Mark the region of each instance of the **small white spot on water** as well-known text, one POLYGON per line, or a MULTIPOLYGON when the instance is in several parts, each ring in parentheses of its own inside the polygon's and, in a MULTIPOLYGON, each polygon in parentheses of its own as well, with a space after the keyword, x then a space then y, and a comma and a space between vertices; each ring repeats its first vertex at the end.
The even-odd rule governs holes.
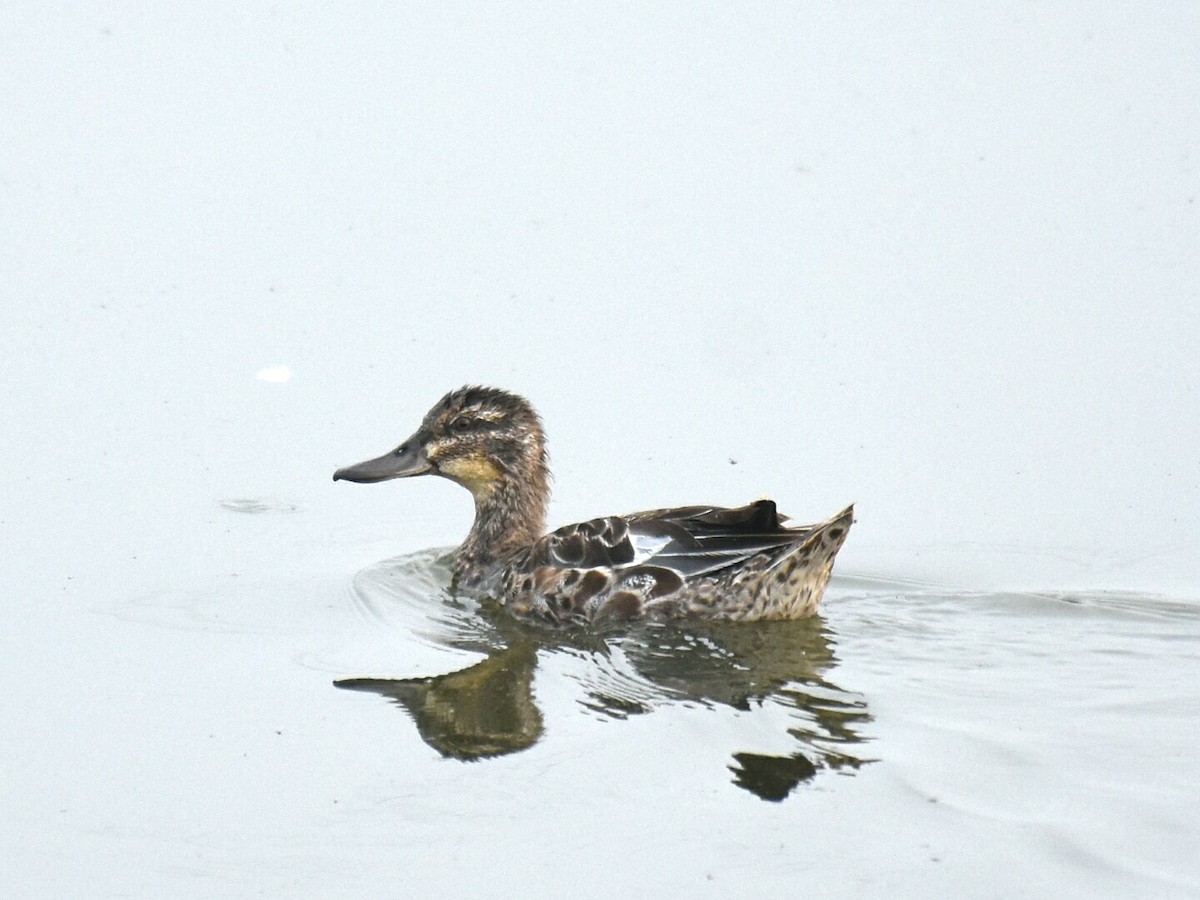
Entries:
POLYGON ((292 376, 290 368, 285 365, 277 365, 261 369, 256 375, 259 380, 271 383, 280 384, 288 382, 292 376))

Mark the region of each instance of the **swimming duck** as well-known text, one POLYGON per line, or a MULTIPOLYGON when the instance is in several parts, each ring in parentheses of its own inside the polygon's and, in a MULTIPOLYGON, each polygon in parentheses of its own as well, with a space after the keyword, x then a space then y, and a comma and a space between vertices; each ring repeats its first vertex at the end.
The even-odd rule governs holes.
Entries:
POLYGON ((452 560, 456 587, 494 596, 516 616, 561 625, 611 619, 671 619, 693 617, 714 620, 796 619, 815 613, 853 518, 853 506, 814 526, 786 527, 772 500, 762 499, 743 507, 688 506, 593 519, 544 533, 550 480, 541 419, 525 398, 491 387, 467 386, 448 393, 429 410, 416 432, 390 453, 336 471, 332 479, 368 483, 428 474, 439 475, 468 488, 475 501, 474 525, 452 560))

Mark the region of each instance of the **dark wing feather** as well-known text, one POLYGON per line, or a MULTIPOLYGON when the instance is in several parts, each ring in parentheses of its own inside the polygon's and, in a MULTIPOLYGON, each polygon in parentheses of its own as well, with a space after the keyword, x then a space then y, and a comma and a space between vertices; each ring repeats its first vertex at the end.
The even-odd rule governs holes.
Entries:
POLYGON ((761 500, 740 508, 702 507, 656 510, 632 514, 628 518, 635 545, 642 536, 667 540, 653 555, 653 564, 672 568, 685 578, 717 574, 727 568, 740 566, 753 557, 763 554, 774 557, 806 538, 809 529, 784 529, 773 501, 761 500))
POLYGON ((610 516, 562 527, 546 535, 535 543, 530 561, 536 566, 551 566, 561 568, 580 568, 617 567, 631 564, 635 558, 635 549, 631 539, 629 524, 624 517, 610 516))
POLYGON ((533 546, 530 561, 534 567, 577 568, 620 568, 643 562, 674 568, 685 576, 715 571, 761 553, 768 553, 795 544, 805 530, 789 530, 782 526, 773 501, 761 500, 744 507, 734 508, 698 506, 646 511, 623 516, 609 516, 562 527, 544 536, 533 546))

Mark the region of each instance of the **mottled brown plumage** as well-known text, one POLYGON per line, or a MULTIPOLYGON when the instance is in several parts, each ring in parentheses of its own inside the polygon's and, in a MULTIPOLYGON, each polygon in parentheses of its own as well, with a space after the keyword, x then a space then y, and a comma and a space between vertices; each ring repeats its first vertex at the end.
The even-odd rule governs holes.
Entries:
POLYGON ((494 595, 515 615, 560 624, 646 617, 748 620, 799 618, 815 612, 852 521, 852 506, 816 526, 786 527, 772 500, 761 500, 739 508, 700 506, 655 510, 596 519, 543 533, 550 484, 541 420, 525 399, 497 389, 469 386, 447 394, 426 415, 418 431, 392 453, 335 472, 334 479, 368 482, 438 473, 469 488, 477 508, 473 527, 455 555, 454 567, 458 586, 494 595))

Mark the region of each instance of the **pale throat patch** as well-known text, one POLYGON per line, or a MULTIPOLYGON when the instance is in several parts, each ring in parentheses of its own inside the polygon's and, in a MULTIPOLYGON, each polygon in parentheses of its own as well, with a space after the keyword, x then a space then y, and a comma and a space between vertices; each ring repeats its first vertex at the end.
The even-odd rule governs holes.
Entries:
POLYGON ((449 459, 437 462, 440 473, 460 483, 477 496, 490 494, 498 486, 501 476, 501 470, 490 459, 480 456, 476 457, 449 459))

